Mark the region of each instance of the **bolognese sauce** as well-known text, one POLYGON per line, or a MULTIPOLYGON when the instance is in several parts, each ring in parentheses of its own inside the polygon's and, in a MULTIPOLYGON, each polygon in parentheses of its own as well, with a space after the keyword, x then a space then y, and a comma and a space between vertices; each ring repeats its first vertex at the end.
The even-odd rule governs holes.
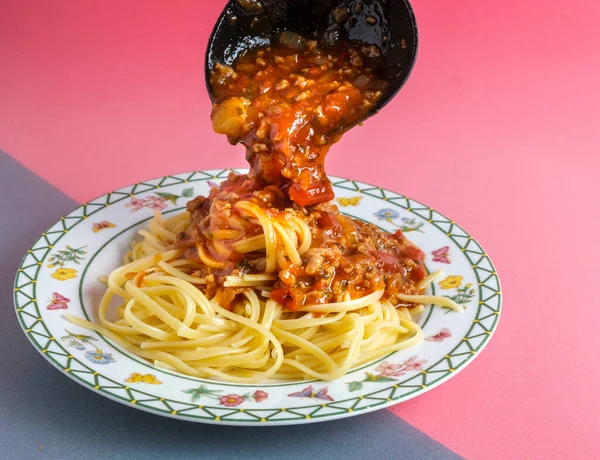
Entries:
POLYGON ((367 114, 382 95, 387 85, 386 81, 377 77, 373 68, 377 65, 378 47, 361 46, 323 50, 318 47, 316 41, 299 41, 295 48, 280 46, 254 50, 238 59, 232 67, 217 64, 210 79, 216 100, 212 113, 213 128, 217 133, 226 134, 231 143, 243 143, 247 149, 247 158, 251 167, 250 176, 289 190, 289 198, 302 207, 328 201, 335 196, 324 169, 324 161, 330 146, 367 114))
POLYGON ((237 250, 239 243, 261 235, 264 227, 255 219, 249 219, 239 208, 238 203, 247 202, 258 207, 270 218, 301 219, 310 227, 311 245, 299 261, 286 260, 277 272, 269 295, 286 309, 294 311, 306 305, 339 302, 348 297, 357 298, 378 290, 385 290, 384 298, 395 305, 413 306, 398 299, 396 295, 419 294, 418 283, 425 278, 424 253, 404 237, 400 229, 393 234, 383 232, 373 225, 341 214, 332 200, 334 194, 324 169, 324 160, 330 146, 367 114, 387 86, 366 63, 378 53, 370 48, 350 47, 327 51, 319 49, 314 42, 307 41, 302 48, 268 47, 255 50, 241 57, 231 67, 217 64, 211 78, 216 100, 212 113, 214 131, 228 135, 230 143, 244 143, 251 168, 248 175, 232 174, 218 187, 213 187, 208 197, 199 196, 186 205, 193 221, 187 231, 179 236, 175 244, 187 259, 207 255, 211 261, 195 274, 206 278, 206 296, 216 298, 220 305, 227 306, 245 288, 225 287, 226 276, 264 273, 264 269, 242 251, 237 250))

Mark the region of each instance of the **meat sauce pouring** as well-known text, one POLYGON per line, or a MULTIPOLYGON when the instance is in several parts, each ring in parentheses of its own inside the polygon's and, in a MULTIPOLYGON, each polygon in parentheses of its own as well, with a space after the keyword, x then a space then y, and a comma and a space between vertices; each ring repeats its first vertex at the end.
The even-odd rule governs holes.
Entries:
POLYGON ((235 241, 262 233, 262 226, 246 218, 242 228, 228 228, 228 218, 237 211, 232 204, 241 200, 253 202, 271 216, 280 215, 299 217, 309 224, 312 235, 311 247, 304 255, 300 264, 290 262, 277 273, 278 277, 270 296, 285 308, 295 310, 304 305, 342 301, 346 292, 354 299, 385 288, 384 298, 395 304, 412 305, 399 302, 393 294, 419 294, 417 285, 426 275, 423 252, 407 240, 399 229, 395 234, 384 233, 375 226, 340 214, 336 206, 330 203, 335 194, 324 170, 324 159, 331 145, 339 140, 342 134, 363 119, 385 90, 386 81, 378 78, 375 71, 379 50, 374 46, 360 45, 321 51, 315 41, 306 41, 292 35, 295 47, 281 45, 253 50, 239 58, 231 67, 217 64, 210 78, 216 99, 212 114, 213 128, 217 133, 226 134, 230 142, 245 144, 250 170, 248 175, 231 174, 218 188, 214 186, 208 197, 198 197, 187 204, 193 223, 175 244, 189 257, 197 257, 197 251, 206 251, 219 262, 197 274, 207 279, 207 295, 216 297, 220 305, 229 305, 241 288, 223 287, 225 276, 260 272, 245 255, 235 251, 235 241), (210 241, 224 230, 230 231, 217 250, 210 241))

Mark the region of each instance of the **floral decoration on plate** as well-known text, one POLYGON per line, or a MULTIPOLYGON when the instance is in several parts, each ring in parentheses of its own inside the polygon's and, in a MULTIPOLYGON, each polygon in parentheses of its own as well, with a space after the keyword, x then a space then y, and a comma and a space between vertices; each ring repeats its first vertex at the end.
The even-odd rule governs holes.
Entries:
POLYGON ((196 388, 183 390, 183 392, 191 395, 191 401, 194 402, 201 398, 210 398, 218 401, 222 405, 228 407, 236 407, 246 401, 262 402, 268 398, 268 393, 262 390, 256 390, 251 393, 249 392, 241 395, 232 393, 223 395, 222 396, 223 390, 208 389, 206 386, 202 384, 196 388))

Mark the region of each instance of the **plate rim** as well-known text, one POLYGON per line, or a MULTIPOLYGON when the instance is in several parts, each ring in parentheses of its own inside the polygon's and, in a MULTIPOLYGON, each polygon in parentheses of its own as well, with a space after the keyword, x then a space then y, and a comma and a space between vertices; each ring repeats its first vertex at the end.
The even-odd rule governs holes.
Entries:
MULTIPOLYGON (((438 211, 420 202, 400 193, 361 181, 353 179, 348 179, 337 176, 329 176, 334 186, 359 193, 379 199, 410 212, 420 218, 424 219, 421 215, 416 213, 410 205, 411 201, 432 213, 433 212, 452 225, 447 233, 430 218, 428 222, 444 233, 465 253, 465 248, 452 237, 452 230, 454 226, 467 235, 467 241, 473 241, 481 251, 479 261, 475 263, 468 254, 465 254, 479 282, 479 299, 483 299, 482 288, 489 279, 494 278, 498 286, 498 291, 491 297, 497 297, 497 307, 495 311, 488 306, 491 315, 495 314, 494 320, 489 329, 484 332, 485 336, 479 344, 463 362, 431 381, 412 391, 403 394, 395 398, 391 392, 392 397, 355 409, 348 409, 344 412, 339 412, 319 416, 296 419, 266 420, 249 420, 221 419, 217 416, 212 419, 194 416, 176 411, 171 413, 153 407, 135 404, 135 400, 125 400, 101 389, 76 376, 50 356, 32 337, 31 328, 28 328, 20 313, 25 308, 19 304, 18 295, 20 289, 29 284, 33 284, 33 296, 27 304, 33 303, 39 318, 34 323, 40 322, 44 323, 37 299, 35 299, 35 283, 45 260, 49 255, 53 246, 47 238, 48 247, 43 256, 39 260, 34 256, 38 266, 35 270, 35 276, 31 278, 29 283, 18 285, 20 274, 24 272, 24 264, 42 238, 46 237, 48 231, 62 222, 64 234, 58 237, 54 244, 58 242, 69 230, 100 210, 111 205, 125 200, 129 197, 149 192, 162 186, 162 182, 168 179, 175 179, 181 182, 165 185, 164 187, 190 182, 207 181, 213 179, 222 179, 231 172, 244 173, 248 169, 239 168, 199 170, 157 177, 137 182, 114 190, 99 196, 76 207, 66 214, 40 234, 23 257, 18 267, 14 281, 13 301, 15 306, 15 313, 23 331, 36 350, 57 369, 81 385, 96 393, 125 405, 158 415, 194 422, 227 425, 247 426, 266 425, 290 425, 302 423, 312 423, 339 419, 370 412, 388 407, 418 396, 438 386, 461 371, 477 357, 486 346, 497 329, 502 309, 502 289, 500 280, 493 262, 481 244, 459 225, 438 211), (485 258, 492 270, 488 278, 482 283, 476 270, 478 264, 485 258), (80 220, 67 229, 64 223, 67 218, 80 210, 84 210, 80 220), (386 194, 397 195, 391 199, 398 199, 406 200, 408 207, 389 200, 386 194), (114 194, 120 194, 125 196, 110 203, 110 197, 114 194), (152 188, 136 191, 136 187, 142 184, 152 188), (378 190, 382 196, 376 196, 366 191, 378 190), (91 212, 87 212, 87 206, 100 206, 91 212), (102 206, 93 202, 106 199, 106 204, 102 206), (153 185, 145 183, 159 181, 159 185, 153 185), (350 188, 341 184, 353 184, 355 188, 350 188), (192 178, 198 174, 204 174, 204 177, 192 178), (126 189, 130 189, 129 193, 121 192, 126 189), (187 176, 183 181, 180 176, 187 176), (367 187, 360 188, 358 184, 367 187)), ((490 297, 477 305, 477 312, 473 322, 463 338, 459 342, 446 356, 450 356, 468 337, 478 321, 483 303, 491 299, 490 297)), ((336 403, 365 399, 362 395, 346 398, 329 403, 300 406, 304 409, 315 408, 325 405, 335 406, 336 403)), ((365 397, 387 391, 391 388, 398 388, 398 381, 395 385, 370 392, 365 397)), ((277 408, 261 409, 231 409, 236 412, 260 411, 277 410, 277 408)), ((50 340, 54 340, 64 351, 68 351, 61 346, 46 328, 50 340)), ((191 380, 212 382, 210 379, 197 379, 190 376, 191 380)), ((439 360, 427 368, 437 365, 443 360, 439 360)), ((239 386, 257 386, 257 384, 245 384, 239 386)), ((79 283, 83 283, 83 273, 79 283)), ((146 393, 137 389, 136 393, 146 393)), ((406 380, 413 380, 414 376, 406 380)), ((223 382, 214 381, 222 385, 223 382)), ((122 388, 129 388, 126 384, 122 388)), ((85 363, 78 362, 86 367, 85 363)), ((103 335, 99 334, 102 338, 106 339, 103 335)), ((99 374, 97 370, 93 375, 99 374)))

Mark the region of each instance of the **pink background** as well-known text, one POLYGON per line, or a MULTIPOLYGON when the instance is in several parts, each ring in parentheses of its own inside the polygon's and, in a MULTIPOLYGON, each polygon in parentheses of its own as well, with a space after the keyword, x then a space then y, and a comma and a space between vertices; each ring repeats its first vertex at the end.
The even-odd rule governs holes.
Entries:
MULTIPOLYGON (((596 0, 503 2, 465 0, 458 2, 413 0, 420 29, 420 52, 415 70, 406 87, 383 112, 346 136, 332 151, 327 164, 329 173, 377 184, 420 200, 454 219, 478 239, 492 257, 503 282, 504 308, 498 331, 482 355, 457 377, 423 396, 394 407, 392 411, 458 453, 469 458, 564 458, 594 456, 600 411, 597 328, 600 308, 589 290, 598 272, 598 225, 600 92, 597 88, 600 4, 596 0)), ((117 0, 3 0, 0 9, 0 147, 62 191, 81 202, 135 181, 188 170, 244 166, 243 151, 211 132, 203 72, 204 46, 223 2, 117 0)))

